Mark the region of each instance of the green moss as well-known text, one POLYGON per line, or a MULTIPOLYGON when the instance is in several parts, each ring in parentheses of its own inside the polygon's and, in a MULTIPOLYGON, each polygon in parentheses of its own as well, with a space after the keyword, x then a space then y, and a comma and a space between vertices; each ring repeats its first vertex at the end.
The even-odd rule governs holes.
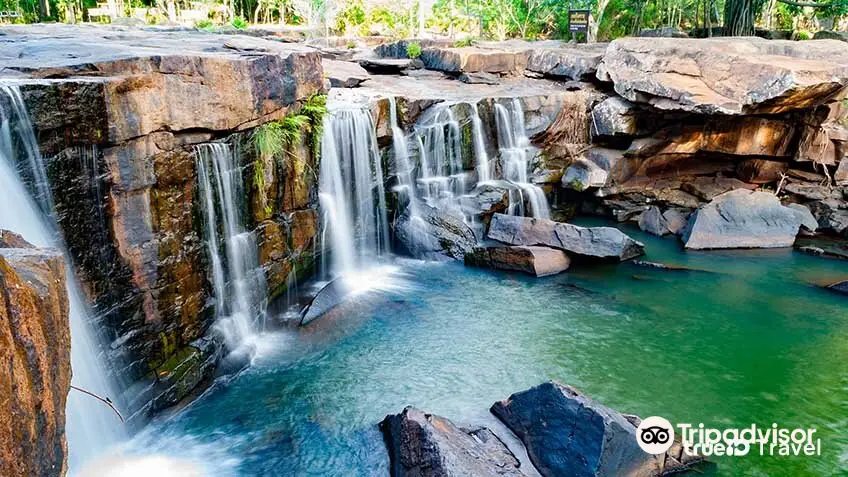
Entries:
POLYGON ((323 130, 323 120, 328 111, 326 104, 327 96, 320 94, 315 94, 310 97, 303 106, 300 113, 309 119, 309 131, 310 146, 314 157, 317 159, 320 153, 320 143, 323 130))
POLYGON ((185 346, 175 352, 163 363, 155 369, 156 378, 161 379, 165 378, 169 379, 178 380, 182 378, 195 362, 199 360, 200 356, 200 352, 197 348, 190 346, 185 346))

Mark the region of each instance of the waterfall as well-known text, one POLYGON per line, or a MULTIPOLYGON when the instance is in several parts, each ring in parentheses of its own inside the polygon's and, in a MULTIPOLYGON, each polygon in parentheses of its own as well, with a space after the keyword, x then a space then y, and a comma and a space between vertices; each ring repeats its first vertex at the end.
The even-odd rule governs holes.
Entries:
POLYGON ((518 197, 510 193, 510 204, 509 213, 513 215, 526 215, 524 208, 524 201, 525 197, 530 204, 532 216, 538 218, 550 219, 550 210, 544 192, 541 188, 529 182, 528 175, 530 153, 532 148, 526 134, 523 109, 519 100, 516 98, 511 101, 511 109, 497 103, 495 105, 499 150, 504 179, 511 182, 519 187, 518 197))
POLYGON ((350 106, 333 106, 324 121, 319 178, 319 196, 325 223, 324 237, 322 241, 322 257, 332 256, 332 266, 330 272, 334 275, 343 275, 366 265, 375 258, 389 251, 389 238, 384 185, 384 178, 373 120, 369 110, 350 106), (329 232, 329 243, 325 238, 329 232))
MULTIPOLYGON (((396 188, 407 202, 408 212, 411 220, 419 220, 420 216, 418 212, 417 197, 417 187, 414 167, 410 161, 408 144, 405 136, 403 130, 399 127, 397 117, 397 106, 394 96, 389 96, 390 110, 390 126, 392 131, 393 149, 395 164, 395 174, 398 178, 399 184, 396 188)), ((422 174, 427 172, 426 167, 422 166, 422 174)))
POLYGON ((267 288, 264 272, 258 262, 258 251, 255 238, 252 233, 245 231, 242 215, 244 193, 242 172, 232 146, 226 143, 208 143, 195 146, 200 198, 206 230, 206 243, 212 267, 212 281, 217 302, 215 327, 223 334, 227 347, 231 351, 248 342, 265 326, 256 322, 264 320, 267 288), (223 245, 219 240, 219 233, 223 240, 223 245))
POLYGON ((479 115, 479 111, 476 103, 471 103, 473 113, 471 117, 472 123, 472 131, 474 151, 476 160, 476 167, 478 178, 478 183, 485 182, 493 179, 490 169, 489 159, 486 150, 483 135, 483 128, 481 119, 479 115))
POLYGON ((441 208, 457 205, 456 201, 459 196, 466 193, 466 173, 463 168, 461 127, 452 109, 453 105, 441 104, 433 107, 433 111, 416 126, 417 145, 421 171, 418 180, 423 187, 422 197, 430 206, 441 208))
MULTIPOLYGON (((36 246, 64 248, 49 216, 52 212, 52 197, 46 172, 29 116, 18 88, 13 85, 0 84, 0 203, 7 205, 0 210, 0 227, 20 234, 36 246), (30 195, 21 176, 31 177, 36 194, 30 195), (17 170, 18 164, 25 169, 17 170)), ((108 398, 117 404, 118 392, 103 368, 99 351, 97 335, 90 327, 91 316, 81 288, 74 275, 72 262, 65 253, 70 311, 72 385, 108 398)), ((73 390, 68 394, 66 428, 70 470, 78 469, 88 460, 125 437, 123 426, 112 410, 96 399, 73 390)))

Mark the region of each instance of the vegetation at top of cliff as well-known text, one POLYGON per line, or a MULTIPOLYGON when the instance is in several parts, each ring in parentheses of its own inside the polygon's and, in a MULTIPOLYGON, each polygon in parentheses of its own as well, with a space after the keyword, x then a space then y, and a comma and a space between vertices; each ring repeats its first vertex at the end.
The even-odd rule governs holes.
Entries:
POLYGON ((406 49, 406 54, 408 58, 414 59, 420 57, 422 52, 422 48, 419 42, 408 42, 406 49))
POLYGON ((309 130, 310 146, 314 156, 318 157, 320 150, 320 143, 323 130, 323 120, 328 111, 326 104, 327 96, 322 94, 314 94, 304 104, 301 109, 301 114, 309 118, 309 130))
MULTIPOLYGON (((845 31, 848 27, 848 0, 573 0, 566 2, 559 0, 435 0, 431 2, 386 2, 378 0, 242 0, 235 2, 216 0, 206 4, 179 5, 173 0, 133 0, 123 3, 123 11, 115 13, 94 0, 0 0, 0 11, 13 11, 18 15, 7 19, 12 22, 61 21, 72 23, 84 21, 112 22, 115 17, 125 17, 153 24, 188 23, 202 29, 214 30, 220 27, 242 29, 248 27, 248 22, 298 25, 306 23, 325 34, 362 36, 375 34, 398 38, 406 38, 437 34, 453 38, 481 38, 499 40, 510 38, 543 39, 557 38, 569 39, 569 10, 588 9, 591 13, 588 34, 580 33, 577 38, 602 41, 639 33, 644 29, 667 29, 688 31, 696 36, 733 35, 754 35, 757 29, 794 31, 792 38, 803 39, 822 29, 845 31)), ((467 46, 470 39, 456 45, 467 46)))

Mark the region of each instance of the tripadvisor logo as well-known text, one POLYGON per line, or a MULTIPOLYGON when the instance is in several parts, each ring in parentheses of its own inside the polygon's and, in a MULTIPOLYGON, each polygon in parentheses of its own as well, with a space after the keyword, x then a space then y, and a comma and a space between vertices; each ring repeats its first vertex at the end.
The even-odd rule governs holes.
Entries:
POLYGON ((669 421, 661 417, 655 416, 651 416, 641 421, 636 430, 636 436, 637 442, 641 449, 650 454, 663 454, 671 447, 674 441, 674 431, 673 427, 669 421))

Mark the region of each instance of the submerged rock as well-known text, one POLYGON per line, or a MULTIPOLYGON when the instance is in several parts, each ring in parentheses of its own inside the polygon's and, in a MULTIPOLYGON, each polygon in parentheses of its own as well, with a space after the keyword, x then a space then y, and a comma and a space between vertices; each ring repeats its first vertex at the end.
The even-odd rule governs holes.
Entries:
POLYGON ((833 291, 847 295, 848 295, 848 280, 843 281, 839 282, 829 285, 827 288, 833 291))
POLYGON ((412 217, 408 210, 397 219, 394 228, 395 236, 409 253, 415 257, 428 259, 443 260, 447 258, 458 260, 463 260, 466 253, 470 252, 477 242, 474 232, 465 224, 462 215, 436 209, 425 204, 418 204, 419 215, 412 217))
POLYGON ((489 227, 488 238, 512 245, 538 245, 556 248, 581 257, 623 261, 644 254, 644 246, 617 229, 610 227, 582 227, 550 220, 495 214, 489 227))
POLYGON ((446 477, 473 476, 478 477, 523 476, 519 468, 520 464, 518 460, 502 441, 487 428, 483 427, 468 429, 458 427, 449 420, 442 417, 426 413, 413 407, 407 407, 400 414, 388 415, 380 424, 389 453, 392 477, 446 477))
POLYGON ((557 274, 567 270, 570 264, 570 259, 563 251, 547 247, 531 246, 491 246, 489 247, 475 247, 473 251, 465 255, 465 264, 470 266, 485 267, 503 270, 520 271, 539 277, 557 274))
POLYGON ((625 416, 596 402, 575 388, 555 382, 547 382, 528 390, 511 395, 508 399, 495 403, 490 411, 508 426, 524 443, 530 458, 540 473, 546 477, 575 476, 656 476, 679 471, 699 460, 683 454, 679 445, 673 447, 664 455, 654 455, 644 452, 637 443, 636 432, 638 418, 625 416))
POLYGON ((718 196, 710 202, 694 212, 690 218, 683 240, 687 249, 747 248, 759 248, 792 247, 801 225, 801 220, 795 211, 782 205, 777 197, 771 193, 737 189, 718 196))

